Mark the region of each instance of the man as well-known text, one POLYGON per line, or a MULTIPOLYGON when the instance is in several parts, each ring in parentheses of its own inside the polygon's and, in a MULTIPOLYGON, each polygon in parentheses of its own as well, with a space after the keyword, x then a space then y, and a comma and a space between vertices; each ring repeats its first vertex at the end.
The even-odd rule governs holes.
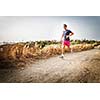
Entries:
POLYGON ((67 30, 67 26, 68 25, 64 24, 64 29, 63 33, 61 37, 62 47, 62 51, 61 58, 65 57, 64 56, 64 51, 66 45, 70 50, 72 53, 72 49, 70 47, 70 36, 74 35, 74 33, 68 29, 67 30), (63 38, 64 38, 64 39, 63 40, 63 38))

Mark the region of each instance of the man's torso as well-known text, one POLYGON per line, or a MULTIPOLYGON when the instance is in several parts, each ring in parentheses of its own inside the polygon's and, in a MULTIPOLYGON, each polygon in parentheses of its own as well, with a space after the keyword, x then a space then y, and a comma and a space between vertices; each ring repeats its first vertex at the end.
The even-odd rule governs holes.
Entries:
POLYGON ((65 40, 70 41, 70 39, 71 38, 67 37, 71 32, 70 30, 65 30, 64 32, 63 30, 64 37, 64 41, 67 41, 65 40))

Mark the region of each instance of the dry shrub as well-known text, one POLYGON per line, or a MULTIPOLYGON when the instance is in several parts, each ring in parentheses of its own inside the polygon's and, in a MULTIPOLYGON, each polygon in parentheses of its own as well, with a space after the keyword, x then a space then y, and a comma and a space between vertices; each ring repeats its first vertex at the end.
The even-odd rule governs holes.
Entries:
POLYGON ((23 46, 24 45, 17 44, 15 45, 13 45, 10 49, 9 53, 9 57, 13 58, 14 59, 18 58, 18 59, 22 56, 23 46))
POLYGON ((26 58, 30 57, 37 56, 36 54, 37 50, 38 49, 33 46, 34 47, 30 47, 30 45, 28 44, 14 44, 12 45, 8 45, 1 47, 0 48, 1 48, 0 51, 0 58, 2 58, 7 59, 5 58, 13 59, 17 59, 26 58), (3 51, 2 49, 3 47, 3 51))
MULTIPOLYGON (((22 67, 27 63, 29 62, 29 63, 36 60, 37 59, 43 58, 47 58, 52 56, 61 54, 61 45, 59 44, 45 46, 44 48, 40 49, 38 46, 30 44, 31 43, 15 43, 17 44, 4 45, 0 46, 0 68, 10 67, 8 68, 12 67, 17 66, 15 67, 19 67, 23 66, 22 67)), ((81 51, 91 49, 95 48, 94 47, 94 45, 90 44, 76 44, 78 45, 73 45, 70 47, 74 50, 72 51, 81 51)), ((65 51, 65 52, 69 52, 69 50, 66 46, 65 51)), ((100 48, 100 45, 97 47, 100 48)))
MULTIPOLYGON (((35 47, 35 44, 34 46, 29 43, 23 44, 19 43, 14 44, 1 46, 0 47, 0 59, 2 58, 7 59, 5 58, 12 59, 16 59, 31 58, 41 58, 42 56, 47 57, 54 56, 52 55, 57 55, 61 54, 61 45, 57 45, 59 44, 45 46, 44 48, 40 49, 39 47, 35 47)), ((90 44, 76 44, 78 45, 73 45, 70 47, 74 50, 72 51, 81 51, 91 49, 95 48, 94 47, 94 45, 90 44)), ((69 52, 69 50, 66 46, 65 51, 65 52, 69 52)))
POLYGON ((74 45, 70 47, 74 50, 72 51, 78 51, 76 52, 81 51, 92 49, 95 47, 91 44, 76 44, 78 45, 74 45))
MULTIPOLYGON (((46 54, 44 55, 50 55, 48 56, 52 55, 61 54, 61 45, 50 45, 48 46, 47 46, 42 49, 42 53, 46 54)), ((74 49, 72 50, 76 52, 81 51, 92 49, 95 47, 91 44, 79 44, 75 45, 71 46, 71 48, 74 49)), ((70 48, 69 50, 68 47, 65 47, 65 52, 70 52, 70 48)))
POLYGON ((99 49, 100 49, 100 45, 99 45, 94 48, 99 49))
POLYGON ((9 45, 3 45, 5 46, 0 46, 0 59, 4 59, 9 58, 9 56, 10 48, 13 46, 9 45))
POLYGON ((35 47, 30 47, 29 44, 25 44, 22 51, 22 57, 28 57, 26 58, 35 56, 34 53, 35 55, 36 49, 35 47))
POLYGON ((47 46, 42 49, 42 53, 44 53, 48 55, 52 55, 61 54, 61 46, 59 45, 49 45, 47 46))

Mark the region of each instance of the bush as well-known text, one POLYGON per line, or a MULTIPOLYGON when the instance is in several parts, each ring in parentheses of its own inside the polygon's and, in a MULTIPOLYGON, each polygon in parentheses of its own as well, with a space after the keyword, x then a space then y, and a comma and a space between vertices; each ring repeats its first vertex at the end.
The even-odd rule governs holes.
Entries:
MULTIPOLYGON (((60 42, 56 41, 37 41, 35 42, 25 42, 27 43, 22 42, 13 44, 9 44, 1 45, 0 48, 0 59, 7 59, 5 58, 12 59, 18 59, 29 58, 40 57, 45 56, 49 56, 61 54, 61 46, 60 42)), ((100 44, 100 41, 91 41, 93 42, 86 40, 81 41, 79 40, 71 40, 71 44, 74 44, 70 46, 72 47, 74 51, 81 51, 91 49, 100 44), (87 44, 90 43, 92 44, 87 44), (87 42, 89 43, 86 43, 87 42)), ((65 51, 65 52, 69 52, 69 50, 66 46, 65 51)))

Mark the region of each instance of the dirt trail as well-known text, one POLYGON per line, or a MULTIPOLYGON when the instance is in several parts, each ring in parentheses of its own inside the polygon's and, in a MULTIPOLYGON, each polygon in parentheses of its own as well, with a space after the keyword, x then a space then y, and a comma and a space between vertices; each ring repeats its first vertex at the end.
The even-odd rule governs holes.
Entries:
POLYGON ((26 67, 23 69, 0 69, 0 82, 26 82, 24 83, 29 82, 47 82, 45 83, 52 82, 57 82, 55 83, 62 82, 100 82, 100 50, 98 49, 94 49, 92 50, 85 51, 74 53, 66 53, 64 59, 59 58, 59 56, 52 57, 48 59, 45 59, 37 61, 33 64, 30 66, 26 67))

